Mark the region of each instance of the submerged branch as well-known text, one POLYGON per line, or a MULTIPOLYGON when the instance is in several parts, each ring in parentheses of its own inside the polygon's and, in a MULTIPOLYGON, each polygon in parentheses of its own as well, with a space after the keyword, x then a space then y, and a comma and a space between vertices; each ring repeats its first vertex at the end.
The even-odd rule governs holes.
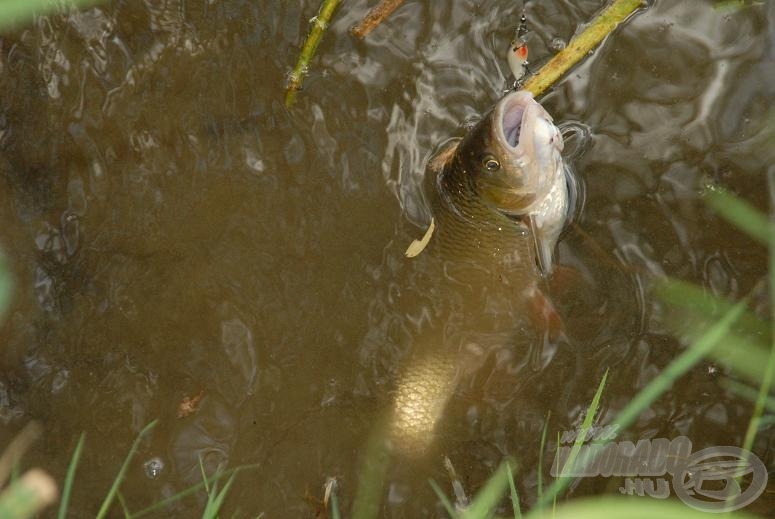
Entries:
POLYGON ((566 48, 561 51, 548 62, 532 77, 522 87, 537 97, 558 80, 591 51, 621 23, 643 5, 643 0, 615 0, 593 20, 583 32, 572 39, 566 48))
POLYGON ((335 10, 338 6, 341 0, 323 0, 317 16, 310 21, 312 27, 304 43, 300 56, 294 69, 290 74, 286 90, 285 105, 288 107, 292 106, 295 101, 296 95, 301 88, 304 77, 309 67, 309 63, 313 57, 335 10))
POLYGON ((351 33, 355 36, 362 39, 384 20, 404 2, 404 0, 381 0, 377 5, 373 7, 361 21, 351 29, 351 33))

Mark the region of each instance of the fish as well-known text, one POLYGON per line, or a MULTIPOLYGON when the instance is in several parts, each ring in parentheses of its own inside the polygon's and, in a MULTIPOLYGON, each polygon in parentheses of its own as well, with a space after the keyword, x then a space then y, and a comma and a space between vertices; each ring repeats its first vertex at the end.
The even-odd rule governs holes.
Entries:
MULTIPOLYGON (((570 184, 562 157, 563 137, 552 118, 528 91, 517 91, 503 97, 463 139, 449 141, 429 163, 424 178, 424 191, 434 218, 436 229, 433 237, 439 249, 436 253, 446 257, 474 261, 486 267, 514 261, 514 251, 523 251, 526 231, 532 233, 536 264, 542 277, 551 274, 553 267, 553 252, 568 215, 570 203, 570 184)), ((530 262, 520 261, 526 268, 531 268, 530 262)))
POLYGON ((439 297, 460 301, 458 311, 419 331, 414 341, 414 350, 397 383, 389 424, 390 445, 397 450, 414 455, 427 450, 443 412, 460 379, 479 365, 475 359, 510 334, 516 333, 510 312, 532 313, 539 326, 558 327, 556 312, 542 290, 543 281, 552 273, 554 251, 568 215, 571 185, 563 160, 563 138, 548 112, 526 91, 515 91, 501 98, 465 136, 446 142, 427 164, 423 184, 424 197, 432 213, 434 225, 423 254, 428 262, 443 273, 441 286, 433 286, 439 297))

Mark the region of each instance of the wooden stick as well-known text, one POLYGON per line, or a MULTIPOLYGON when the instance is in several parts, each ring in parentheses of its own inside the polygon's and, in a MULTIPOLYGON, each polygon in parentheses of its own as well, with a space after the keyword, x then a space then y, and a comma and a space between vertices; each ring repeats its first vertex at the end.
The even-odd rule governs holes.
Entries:
POLYGON ((404 2, 404 0, 381 0, 378 4, 371 9, 358 25, 354 26, 350 32, 355 36, 362 39, 384 20, 404 2))
POLYGON ((321 5, 318 15, 311 20, 311 29, 304 43, 300 56, 294 69, 289 76, 288 83, 286 89, 285 105, 290 108, 295 101, 297 92, 300 90, 311 60, 314 55, 334 12, 342 0, 324 0, 321 5))
POLYGON ((597 16, 583 32, 571 40, 568 46, 557 54, 523 85, 523 89, 527 90, 537 97, 557 81, 592 50, 622 22, 626 20, 631 14, 643 5, 643 0, 614 0, 606 9, 597 16))

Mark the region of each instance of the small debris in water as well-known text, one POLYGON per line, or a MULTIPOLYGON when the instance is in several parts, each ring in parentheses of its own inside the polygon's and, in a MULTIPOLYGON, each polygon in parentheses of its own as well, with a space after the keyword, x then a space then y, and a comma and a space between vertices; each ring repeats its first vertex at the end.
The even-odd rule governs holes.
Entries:
POLYGON ((198 394, 192 397, 185 396, 179 405, 177 414, 178 418, 184 418, 194 413, 198 410, 199 404, 204 395, 204 390, 201 390, 198 394))
POLYGON ((55 375, 52 381, 51 387, 51 391, 53 394, 57 394, 61 392, 65 388, 70 377, 70 372, 66 369, 60 369, 55 375))
POLYGON ((324 498, 323 502, 327 511, 332 493, 336 491, 337 481, 335 477, 328 477, 324 486, 324 498))
POLYGON ((457 510, 464 511, 469 504, 468 496, 467 498, 461 481, 455 470, 450 458, 444 455, 444 465, 447 471, 451 481, 456 500, 455 505, 457 510))
POLYGON ((558 52, 566 48, 567 44, 562 38, 557 37, 552 39, 549 46, 552 51, 558 52))
POLYGON ((145 462, 143 466, 146 476, 150 479, 157 479, 166 466, 160 457, 154 457, 145 462))

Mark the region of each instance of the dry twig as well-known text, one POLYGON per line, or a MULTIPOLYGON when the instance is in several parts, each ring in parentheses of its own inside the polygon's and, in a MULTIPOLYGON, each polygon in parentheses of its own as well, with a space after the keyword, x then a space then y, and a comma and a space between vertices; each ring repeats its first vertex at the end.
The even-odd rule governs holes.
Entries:
POLYGON ((351 33, 355 36, 362 39, 402 4, 405 0, 381 0, 380 3, 373 7, 361 21, 351 29, 351 33))

